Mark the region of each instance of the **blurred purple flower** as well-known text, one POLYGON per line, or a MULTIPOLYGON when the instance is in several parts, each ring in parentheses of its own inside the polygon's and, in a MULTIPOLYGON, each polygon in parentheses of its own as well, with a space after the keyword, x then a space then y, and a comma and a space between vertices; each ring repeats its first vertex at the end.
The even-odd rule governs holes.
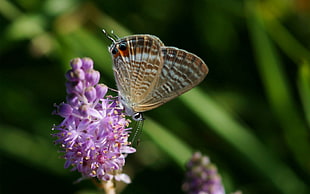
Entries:
POLYGON ((212 164, 207 156, 203 156, 200 152, 195 152, 197 153, 194 153, 191 159, 187 164, 186 169, 187 170, 184 184, 182 186, 183 191, 189 194, 225 194, 225 191, 223 186, 221 182, 221 178, 217 171, 217 168, 212 164))
POLYGON ((122 172, 122 169, 125 164, 125 158, 128 154, 136 152, 135 148, 131 147, 128 138, 130 132, 128 127, 129 122, 118 105, 117 97, 103 97, 107 94, 108 87, 103 84, 98 84, 100 77, 100 73, 93 69, 93 61, 89 58, 76 58, 71 61, 71 67, 73 68, 66 73, 66 84, 67 96, 66 101, 56 106, 55 114, 65 118, 60 124, 53 127, 58 132, 52 135, 58 139, 54 143, 61 145, 63 156, 66 160, 64 167, 67 168, 72 167, 72 171, 77 170, 82 174, 82 179, 94 177, 104 181, 109 181, 113 179, 127 183, 130 183, 130 177, 122 172))

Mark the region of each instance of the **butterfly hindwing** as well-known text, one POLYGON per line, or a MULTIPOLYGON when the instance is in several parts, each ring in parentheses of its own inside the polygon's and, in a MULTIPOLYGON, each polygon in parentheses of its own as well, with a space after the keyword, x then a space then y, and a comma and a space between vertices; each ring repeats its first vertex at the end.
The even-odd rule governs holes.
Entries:
POLYGON ((162 47, 161 51, 163 60, 163 64, 159 78, 156 85, 140 105, 141 109, 147 109, 147 110, 155 108, 180 95, 184 93, 197 85, 204 79, 208 72, 208 69, 205 63, 197 56, 191 53, 184 50, 173 47, 162 47))

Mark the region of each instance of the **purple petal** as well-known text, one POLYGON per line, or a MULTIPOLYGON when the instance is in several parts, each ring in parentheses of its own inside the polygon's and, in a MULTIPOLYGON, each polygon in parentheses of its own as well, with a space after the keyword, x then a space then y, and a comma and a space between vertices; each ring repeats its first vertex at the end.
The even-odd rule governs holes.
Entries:
POLYGON ((70 64, 73 70, 78 69, 80 69, 82 66, 82 60, 80 58, 76 58, 72 60, 71 59, 70 64))

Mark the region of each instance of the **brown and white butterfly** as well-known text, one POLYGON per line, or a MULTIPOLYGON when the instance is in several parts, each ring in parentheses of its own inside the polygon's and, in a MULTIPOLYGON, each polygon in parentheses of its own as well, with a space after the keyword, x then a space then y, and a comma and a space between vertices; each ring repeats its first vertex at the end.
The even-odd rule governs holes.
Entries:
POLYGON ((155 36, 146 34, 126 36, 122 38, 112 37, 103 30, 106 35, 113 42, 109 48, 113 62, 113 70, 119 94, 119 100, 124 108, 127 115, 138 121, 143 119, 142 112, 156 108, 193 88, 201 82, 206 76, 208 72, 208 68, 204 61, 196 55, 181 49, 175 47, 165 46, 160 39, 155 36))

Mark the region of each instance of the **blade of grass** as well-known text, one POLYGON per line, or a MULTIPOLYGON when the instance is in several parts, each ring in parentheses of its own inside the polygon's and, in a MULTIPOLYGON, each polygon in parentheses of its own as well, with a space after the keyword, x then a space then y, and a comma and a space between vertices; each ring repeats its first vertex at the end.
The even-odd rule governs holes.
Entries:
POLYGON ((299 93, 301 97, 301 101, 303 105, 303 107, 308 125, 310 128, 310 67, 309 63, 305 61, 300 65, 298 77, 298 85, 299 93))
POLYGON ((63 164, 63 160, 59 159, 60 154, 57 154, 56 149, 50 141, 39 137, 38 136, 30 135, 26 133, 22 130, 18 129, 8 126, 0 126, 0 148, 1 152, 5 153, 11 157, 13 157, 17 160, 21 160, 25 164, 32 166, 39 167, 43 170, 46 170, 54 174, 62 175, 66 174, 66 169, 62 168, 63 164))
POLYGON ((276 18, 272 18, 274 19, 265 20, 266 24, 266 29, 271 36, 274 41, 278 44, 279 48, 283 50, 294 62, 298 64, 301 60, 305 60, 310 61, 310 51, 307 49, 297 41, 295 37, 292 36, 286 28, 284 28, 276 18))
POLYGON ((263 174, 262 175, 272 183, 283 193, 291 194, 292 193, 306 193, 306 186, 296 175, 293 171, 276 157, 270 153, 268 148, 263 145, 254 135, 250 133, 251 130, 241 124, 237 121, 226 111, 219 106, 208 96, 200 91, 199 89, 195 88, 188 93, 180 97, 190 109, 199 117, 203 120, 205 124, 211 127, 211 129, 232 145, 236 150, 244 155, 245 159, 263 174))
POLYGON ((18 8, 18 7, 14 5, 14 4, 9 1, 3 0, 4 1, 0 1, 0 14, 7 19, 12 21, 14 20, 21 15, 22 15, 22 13, 18 8))
POLYGON ((147 135, 164 151, 171 157, 172 157, 181 168, 185 168, 185 163, 189 160, 193 152, 191 148, 179 139, 174 135, 169 132, 169 130, 160 125, 156 122, 149 118, 148 117, 144 124, 146 130, 144 130, 147 135))
POLYGON ((310 145, 308 139, 308 133, 305 125, 301 118, 301 116, 297 110, 289 83, 282 68, 282 64, 278 58, 274 48, 270 40, 267 35, 262 17, 260 14, 258 6, 252 1, 248 1, 247 6, 247 21, 251 39, 253 44, 254 52, 256 56, 257 65, 263 84, 265 88, 267 97, 274 112, 283 130, 283 133, 288 146, 293 153, 296 160, 303 169, 310 172, 309 161, 310 163, 310 145))

